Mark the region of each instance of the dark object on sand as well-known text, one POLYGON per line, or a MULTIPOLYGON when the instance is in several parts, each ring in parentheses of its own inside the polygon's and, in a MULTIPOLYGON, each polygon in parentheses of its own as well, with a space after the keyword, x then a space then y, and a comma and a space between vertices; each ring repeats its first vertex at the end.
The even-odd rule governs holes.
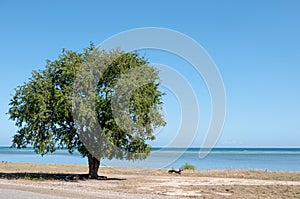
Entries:
POLYGON ((172 169, 167 172, 170 174, 172 174, 173 173, 181 175, 181 171, 183 171, 183 169, 179 169, 178 171, 173 169, 172 169))

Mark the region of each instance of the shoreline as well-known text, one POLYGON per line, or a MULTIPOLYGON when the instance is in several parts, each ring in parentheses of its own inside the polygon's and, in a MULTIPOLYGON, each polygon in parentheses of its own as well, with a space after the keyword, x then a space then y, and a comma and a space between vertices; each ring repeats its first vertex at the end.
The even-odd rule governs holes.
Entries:
MULTIPOLYGON (((262 170, 267 169, 271 171, 285 171, 289 172, 300 171, 299 163, 300 159, 300 149, 292 148, 293 149, 283 148, 274 149, 272 148, 260 150, 260 148, 251 149, 249 148, 238 149, 228 148, 214 148, 210 154, 205 159, 199 159, 199 148, 189 148, 186 152, 182 151, 182 148, 165 148, 160 151, 155 149, 146 160, 140 161, 136 161, 133 163, 129 161, 125 161, 101 159, 101 165, 104 166, 143 166, 158 168, 171 167, 178 168, 182 166, 187 162, 195 166, 200 170, 223 169, 253 169, 262 170)), ((67 150, 61 149, 51 154, 48 154, 42 157, 40 154, 35 154, 32 148, 20 149, 9 148, 5 147, 0 150, 1 154, 0 161, 17 162, 28 162, 42 164, 52 163, 53 164, 69 164, 71 163, 83 165, 87 165, 87 158, 82 158, 80 154, 75 151, 74 154, 69 154, 67 150)))
POLYGON ((57 176, 58 174, 73 175, 87 174, 88 170, 88 166, 80 165, 58 164, 8 163, 0 163, 0 192, 9 194, 13 191, 17 194, 15 198, 21 194, 42 194, 43 198, 76 198, 82 199, 87 197, 102 198, 124 198, 128 199, 145 198, 187 198, 191 197, 196 198, 255 198, 259 197, 270 198, 300 198, 300 172, 272 172, 260 170, 217 170, 201 171, 183 170, 182 175, 168 174, 168 169, 163 169, 123 167, 111 167, 101 166, 99 170, 99 175, 108 177, 101 180, 81 180, 67 181, 62 179, 30 178, 14 176, 10 178, 6 178, 5 174, 12 174, 16 175, 21 173, 30 174, 47 174, 57 176))

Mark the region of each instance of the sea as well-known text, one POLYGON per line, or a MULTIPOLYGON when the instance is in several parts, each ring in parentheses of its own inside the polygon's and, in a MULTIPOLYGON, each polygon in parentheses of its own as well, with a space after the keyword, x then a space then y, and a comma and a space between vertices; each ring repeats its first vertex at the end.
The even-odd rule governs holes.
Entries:
MULTIPOLYGON (((195 148, 189 148, 185 149, 179 148, 153 148, 151 153, 146 160, 131 161, 114 159, 110 160, 106 159, 101 159, 101 166, 123 166, 136 167, 159 168, 179 168, 187 163, 195 166, 199 170, 228 169, 249 169, 275 171, 286 171, 291 172, 300 171, 300 148, 214 148, 204 157, 199 153, 204 151, 209 152, 205 149, 195 148)), ((42 156, 38 154, 36 154, 32 148, 20 149, 5 147, 0 147, 0 162, 25 162, 45 164, 72 164, 87 165, 87 159, 82 157, 77 151, 72 154, 69 154, 67 150, 61 149, 53 153, 42 156)))

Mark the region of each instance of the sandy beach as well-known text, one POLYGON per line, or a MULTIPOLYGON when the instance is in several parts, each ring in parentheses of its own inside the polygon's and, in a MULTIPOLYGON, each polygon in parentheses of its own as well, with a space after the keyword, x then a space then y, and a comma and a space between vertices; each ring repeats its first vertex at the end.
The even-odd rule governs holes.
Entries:
POLYGON ((0 198, 42 198, 46 199, 51 198, 63 199, 68 198, 78 198, 78 199, 90 197, 95 198, 125 198, 129 199, 134 198, 207 198, 300 198, 300 172, 275 172, 248 170, 228 170, 196 171, 184 170, 181 175, 172 174, 168 174, 168 169, 154 169, 119 167, 100 167, 99 175, 104 176, 99 180, 95 180, 79 179, 79 176, 87 173, 87 166, 75 165, 41 164, 21 163, 0 163, 0 198))

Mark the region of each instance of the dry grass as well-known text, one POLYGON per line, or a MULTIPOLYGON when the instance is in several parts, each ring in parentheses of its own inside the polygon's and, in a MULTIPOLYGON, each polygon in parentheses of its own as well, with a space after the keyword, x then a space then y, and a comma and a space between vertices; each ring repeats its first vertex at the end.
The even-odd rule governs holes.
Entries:
POLYGON ((4 162, 0 163, 0 172, 25 172, 48 173, 78 173, 84 172, 82 173, 88 172, 88 167, 83 165, 61 164, 42 164, 22 163, 17 163, 4 162))
MULTIPOLYGON (((106 191, 121 192, 124 194, 148 194, 153 195, 153 198, 159 198, 165 196, 172 196, 179 198, 258 198, 300 198, 300 172, 274 172, 254 170, 212 170, 206 171, 188 170, 184 170, 181 175, 168 174, 168 169, 152 169, 140 168, 118 167, 100 167, 100 174, 115 178, 125 179, 127 180, 97 181, 81 181, 74 183, 63 182, 42 179, 38 179, 39 184, 35 181, 23 179, 8 181, 14 183, 29 184, 37 186, 43 182, 44 192, 48 193, 45 187, 50 187, 56 185, 63 186, 65 190, 89 190, 96 192, 106 191)), ((0 163, 0 173, 7 173, 12 172, 17 173, 28 172, 44 174, 45 173, 51 174, 56 173, 87 173, 87 166, 77 165, 36 164, 26 163, 0 163)), ((0 182, 4 183, 6 182, 3 178, 0 182)))
MULTIPOLYGON (((243 170, 232 169, 228 170, 207 170, 203 171, 195 170, 184 170, 181 176, 198 177, 204 177, 227 178, 257 179, 262 180, 275 180, 296 181, 300 181, 300 172, 272 172, 265 170, 243 170)), ((43 164, 21 163, 0 163, 0 172, 21 172, 44 173, 88 173, 88 167, 84 165, 60 164, 43 164)), ((169 176, 168 169, 142 168, 118 167, 110 167, 104 166, 99 169, 100 174, 109 175, 109 174, 132 175, 141 175, 164 176, 169 176)))
POLYGON ((300 181, 300 172, 274 172, 259 170, 237 170, 231 169, 233 170, 212 170, 199 172, 198 176, 209 177, 233 178, 253 179, 268 180, 279 180, 296 181, 300 181))

